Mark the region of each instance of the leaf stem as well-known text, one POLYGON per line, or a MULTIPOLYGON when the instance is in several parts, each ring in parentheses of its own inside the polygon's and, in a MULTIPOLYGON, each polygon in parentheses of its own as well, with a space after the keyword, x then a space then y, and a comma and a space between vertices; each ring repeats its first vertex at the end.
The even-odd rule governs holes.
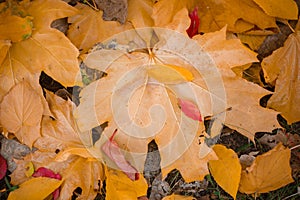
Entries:
POLYGON ((297 145, 292 147, 291 146, 290 150, 293 150, 300 147, 300 144, 297 145))

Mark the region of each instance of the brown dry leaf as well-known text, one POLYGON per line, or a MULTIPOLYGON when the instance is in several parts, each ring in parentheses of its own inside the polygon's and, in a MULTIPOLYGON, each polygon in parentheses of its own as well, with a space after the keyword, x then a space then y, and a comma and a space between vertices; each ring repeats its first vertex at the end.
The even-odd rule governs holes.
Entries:
POLYGON ((239 1, 241 0, 234 0, 226 1, 224 0, 216 2, 215 0, 202 1, 198 0, 187 0, 179 2, 175 0, 172 1, 168 0, 160 0, 154 5, 153 18, 156 26, 160 26, 162 27, 166 25, 172 21, 172 17, 180 10, 185 7, 190 11, 196 6, 198 6, 198 12, 200 20, 199 32, 209 32, 218 30, 222 27, 224 27, 227 23, 229 31, 238 32, 243 32, 252 29, 255 25, 261 29, 276 27, 275 18, 268 15, 264 13, 262 9, 256 4, 252 1, 248 0, 239 1), (247 10, 247 12, 243 11, 247 10))
POLYGON ((209 168, 212 175, 218 184, 219 185, 229 194, 230 194, 235 200, 238 189, 241 176, 241 168, 242 170, 237 154, 231 149, 227 149, 225 146, 217 144, 218 145, 214 145, 213 149, 214 151, 217 155, 219 159, 217 160, 213 160, 209 161, 209 168))
POLYGON ((300 51, 299 45, 300 43, 300 32, 295 33, 290 35, 284 44, 284 47, 280 48, 275 51, 268 57, 264 59, 262 63, 262 67, 264 71, 266 81, 272 84, 275 82, 275 92, 269 100, 267 106, 281 112, 284 117, 285 117, 289 124, 300 120, 300 90, 299 92, 300 82, 298 75, 300 71, 300 62, 298 58, 298 55, 300 51))
MULTIPOLYGON (((57 30, 50 28, 50 21, 54 20, 57 17, 66 17, 71 13, 75 12, 73 7, 69 6, 61 1, 56 0, 54 1, 39 1, 29 2, 25 5, 28 10, 28 14, 36 19, 37 26, 33 24, 34 28, 31 37, 27 39, 13 44, 9 50, 5 58, 1 64, 0 71, 0 98, 15 84, 22 80, 32 81, 31 76, 38 76, 42 70, 65 86, 72 86, 76 83, 79 73, 78 60, 77 62, 78 51, 72 43, 62 33, 57 30), (51 9, 52 9, 51 15, 43 15, 51 9), (42 27, 40 20, 47 22, 42 27), (58 5, 58 9, 53 9, 53 5, 58 5), (38 9, 32 10, 33 7, 39 7, 38 9), (63 3, 64 6, 60 6, 63 3), (45 28, 46 25, 49 28, 45 28), (45 18, 46 16, 50 18, 45 18)), ((34 84, 30 84, 35 88, 34 84)))
POLYGON ((122 26, 119 22, 113 21, 104 21, 102 18, 103 12, 94 10, 90 7, 84 4, 79 3, 75 6, 80 12, 79 14, 69 18, 67 22, 71 23, 67 35, 68 37, 73 43, 82 53, 86 53, 92 46, 99 42, 101 42, 115 34, 132 28, 131 24, 126 23, 122 26))
POLYGON ((109 200, 113 200, 138 199, 138 197, 145 196, 147 195, 147 191, 148 187, 147 183, 142 174, 140 174, 140 178, 137 180, 133 181, 127 177, 128 176, 121 171, 113 169, 106 167, 106 199, 109 200))
POLYGON ((19 185, 19 188, 9 193, 8 200, 20 200, 18 199, 27 200, 40 199, 44 199, 47 197, 56 189, 63 183, 63 180, 59 180, 51 178, 43 177, 39 177, 35 178, 32 178, 29 180, 19 185))
POLYGON ((252 0, 256 3, 269 15, 275 17, 286 19, 290 19, 297 20, 298 18, 298 8, 296 2, 292 0, 252 0))
POLYGON ((40 97, 27 82, 23 81, 13 87, 11 91, 4 97, 1 103, 0 107, 1 125, 10 132, 14 133, 18 140, 23 143, 31 147, 33 143, 36 139, 40 137, 40 126, 42 118, 43 112, 43 106, 40 97))
POLYGON ((282 187, 294 181, 291 174, 290 162, 291 152, 289 148, 285 148, 280 142, 275 148, 266 153, 262 155, 257 156, 253 164, 249 167, 242 171, 241 179, 239 189, 240 192, 248 194, 255 194, 255 195, 272 191, 282 187))

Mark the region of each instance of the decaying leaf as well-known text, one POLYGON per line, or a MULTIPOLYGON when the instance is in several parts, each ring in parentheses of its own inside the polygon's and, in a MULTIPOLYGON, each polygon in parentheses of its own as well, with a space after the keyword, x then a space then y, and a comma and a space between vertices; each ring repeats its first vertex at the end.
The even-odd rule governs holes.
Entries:
POLYGON ((141 173, 140 177, 142 177, 138 180, 134 181, 128 178, 128 176, 121 171, 116 170, 108 168, 106 168, 106 199, 109 200, 116 200, 133 199, 137 199, 142 196, 146 196, 148 187, 146 180, 143 177, 141 173))
POLYGON ((34 141, 40 137, 40 126, 42 118, 43 112, 43 106, 40 97, 32 88, 27 82, 23 81, 16 85, 12 89, 3 99, 0 106, 1 125, 5 128, 10 132, 14 133, 18 140, 27 145, 31 147, 34 141))
POLYGON ((238 189, 241 176, 241 167, 238 156, 236 154, 233 150, 229 149, 222 145, 214 145, 213 149, 217 155, 219 159, 217 160, 213 160, 209 161, 209 168, 212 175, 218 184, 219 185, 229 194, 230 194, 235 200, 238 189))
POLYGON ((289 124, 300 120, 300 92, 298 88, 300 87, 299 73, 300 71, 300 62, 298 58, 298 54, 300 51, 299 45, 300 43, 300 32, 295 33, 290 35, 284 44, 284 47, 278 49, 272 53, 272 55, 264 59, 262 63, 262 67, 265 73, 265 80, 271 84, 275 84, 275 92, 269 100, 267 106, 281 112, 284 117, 285 117, 289 124))
POLYGON ((291 174, 290 159, 291 153, 289 149, 284 147, 280 142, 277 146, 268 152, 262 155, 257 156, 252 165, 244 170, 242 172, 240 184, 239 189, 240 192, 248 194, 257 194, 269 192, 275 190, 288 184, 294 181, 291 174))
POLYGON ((36 178, 32 178, 29 180, 19 185, 19 188, 9 193, 8 200, 15 200, 22 199, 27 200, 40 199, 44 199, 48 196, 64 182, 61 180, 54 179, 45 177, 40 177, 36 178))

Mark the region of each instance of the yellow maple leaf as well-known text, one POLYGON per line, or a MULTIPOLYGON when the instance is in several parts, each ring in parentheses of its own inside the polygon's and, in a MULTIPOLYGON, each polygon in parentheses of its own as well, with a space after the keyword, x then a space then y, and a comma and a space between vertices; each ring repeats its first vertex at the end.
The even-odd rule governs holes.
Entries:
POLYGON ((275 17, 286 19, 294 19, 294 20, 298 19, 298 8, 296 2, 292 0, 252 0, 256 3, 269 15, 275 17))
POLYGON ((29 180, 19 185, 19 188, 9 193, 8 200, 16 200, 20 199, 24 200, 43 199, 47 197, 56 189, 63 183, 63 180, 59 180, 51 178, 43 177, 39 177, 35 178, 32 178, 29 180))
POLYGON ((217 144, 218 145, 214 145, 213 149, 217 155, 219 159, 217 160, 213 160, 209 161, 209 168, 212 175, 218 184, 219 185, 229 194, 230 194, 235 200, 238 189, 241 175, 241 166, 238 157, 234 151, 230 149, 227 149, 225 146, 217 144))
POLYGON ((106 168, 106 198, 107 200, 111 200, 138 199, 138 197, 145 196, 147 195, 147 191, 148 187, 147 183, 142 174, 140 174, 140 178, 138 180, 134 181, 128 178, 126 174, 121 171, 112 169, 107 167, 106 168))
POLYGON ((150 27, 154 25, 153 18, 152 20, 151 15, 153 11, 153 1, 151 0, 129 0, 128 3, 128 13, 127 20, 131 22, 135 28, 150 27))
POLYGON ((291 152, 290 149, 286 148, 280 143, 278 145, 268 152, 262 155, 257 156, 251 166, 242 171, 239 189, 240 192, 248 194, 255 194, 255 195, 272 191, 284 186, 294 181, 291 174, 290 161, 291 152))
POLYGON ((255 3, 249 0, 242 1, 236 0, 224 1, 226 0, 219 1, 217 2, 213 0, 204 1, 198 0, 187 0, 181 1, 171 0, 159 0, 154 6, 153 14, 152 16, 154 20, 156 26, 162 27, 166 25, 171 22, 174 15, 180 10, 185 7, 190 11, 197 6, 198 8, 198 14, 200 19, 199 32, 209 32, 218 30, 228 24, 228 30, 235 32, 243 32, 252 29, 255 25, 261 29, 276 27, 275 18, 268 15, 255 3), (245 9, 248 12, 244 12, 245 9))
POLYGON ((18 161, 18 168, 13 172, 11 177, 13 184, 19 184, 27 180, 25 166, 30 162, 32 162, 35 168, 46 167, 61 175, 64 179, 61 189, 60 195, 62 199, 68 199, 72 197, 73 192, 77 187, 81 187, 82 190, 81 199, 94 199, 100 186, 98 184, 98 180, 104 180, 104 170, 101 162, 95 159, 86 148, 91 146, 89 133, 79 133, 73 117, 73 110, 75 106, 70 100, 66 101, 50 92, 46 92, 46 96, 53 118, 44 115, 42 122, 41 135, 34 144, 34 145, 38 150, 26 156, 23 161, 18 161))
POLYGON ((0 13, 0 40, 10 40, 13 42, 18 42, 26 39, 30 37, 32 33, 32 17, 28 16, 23 18, 15 15, 11 15, 8 10, 8 12, 4 12, 0 13))
POLYGON ((67 22, 71 23, 67 35, 68 37, 79 50, 81 50, 81 53, 85 53, 94 45, 99 42, 101 42, 113 35, 131 28, 133 27, 130 24, 126 23, 122 25, 118 22, 114 21, 104 21, 102 18, 103 12, 94 10, 90 7, 84 4, 79 3, 75 6, 80 12, 79 14, 69 18, 67 22))
POLYGON ((3 99, 0 106, 1 125, 10 132, 15 134, 19 141, 31 147, 34 142, 40 137, 40 126, 42 118, 43 112, 43 107, 42 103, 41 98, 33 89, 27 82, 23 81, 13 87, 12 89, 3 99))
MULTIPOLYGON (((23 80, 31 81, 31 76, 44 71, 53 78, 65 86, 72 86, 77 83, 77 77, 79 74, 78 60, 77 62, 78 51, 74 45, 66 38, 64 34, 55 29, 50 28, 50 23, 58 17, 66 17, 71 14, 75 14, 76 10, 62 1, 56 0, 54 1, 38 1, 22 3, 21 2, 20 7, 27 11, 28 16, 34 17, 33 24, 34 29, 33 29, 31 37, 28 38, 19 42, 13 43, 1 64, 0 73, 0 80, 1 84, 0 89, 0 99, 15 84, 23 80), (51 14, 43 15, 49 11, 49 9, 51 14), (54 4, 57 9, 52 9, 54 4)), ((8 7, 7 9, 12 10, 16 8, 8 7)))
POLYGON ((300 83, 299 79, 298 74, 300 70, 299 65, 298 54, 300 50, 299 48, 300 38, 299 32, 290 35, 284 44, 284 47, 280 48, 275 51, 269 56, 265 58, 262 62, 262 67, 264 71, 266 81, 271 84, 275 84, 275 92, 269 100, 267 106, 281 112, 284 117, 285 117, 289 124, 300 120, 300 103, 299 105, 300 96, 299 87, 300 83))

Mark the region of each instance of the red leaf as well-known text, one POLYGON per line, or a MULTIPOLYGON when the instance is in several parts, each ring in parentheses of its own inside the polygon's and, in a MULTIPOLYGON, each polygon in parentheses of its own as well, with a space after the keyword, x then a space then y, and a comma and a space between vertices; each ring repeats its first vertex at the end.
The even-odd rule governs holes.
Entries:
POLYGON ((198 30, 200 22, 198 15, 198 7, 196 7, 190 14, 189 12, 189 16, 191 20, 191 23, 189 27, 186 31, 190 38, 191 38, 195 35, 198 34, 198 30))
POLYGON ((190 118, 201 122, 202 121, 202 117, 200 111, 196 105, 192 102, 188 100, 179 99, 178 97, 178 99, 179 105, 183 113, 190 118))
POLYGON ((6 175, 7 169, 7 164, 6 160, 1 156, 3 155, 0 155, 0 179, 1 179, 6 175))
POLYGON ((117 133, 117 128, 109 139, 102 147, 102 149, 107 156, 127 175, 132 181, 140 179, 139 178, 139 174, 137 170, 126 160, 120 149, 118 145, 113 139, 116 133, 117 133))
MULTIPOLYGON (((39 168, 34 172, 32 176, 35 177, 47 177, 56 179, 60 180, 62 179, 61 175, 57 173, 57 174, 55 173, 51 170, 44 167, 41 167, 39 168)), ((52 193, 53 197, 54 200, 58 199, 60 191, 59 192, 59 188, 58 188, 52 193)))

